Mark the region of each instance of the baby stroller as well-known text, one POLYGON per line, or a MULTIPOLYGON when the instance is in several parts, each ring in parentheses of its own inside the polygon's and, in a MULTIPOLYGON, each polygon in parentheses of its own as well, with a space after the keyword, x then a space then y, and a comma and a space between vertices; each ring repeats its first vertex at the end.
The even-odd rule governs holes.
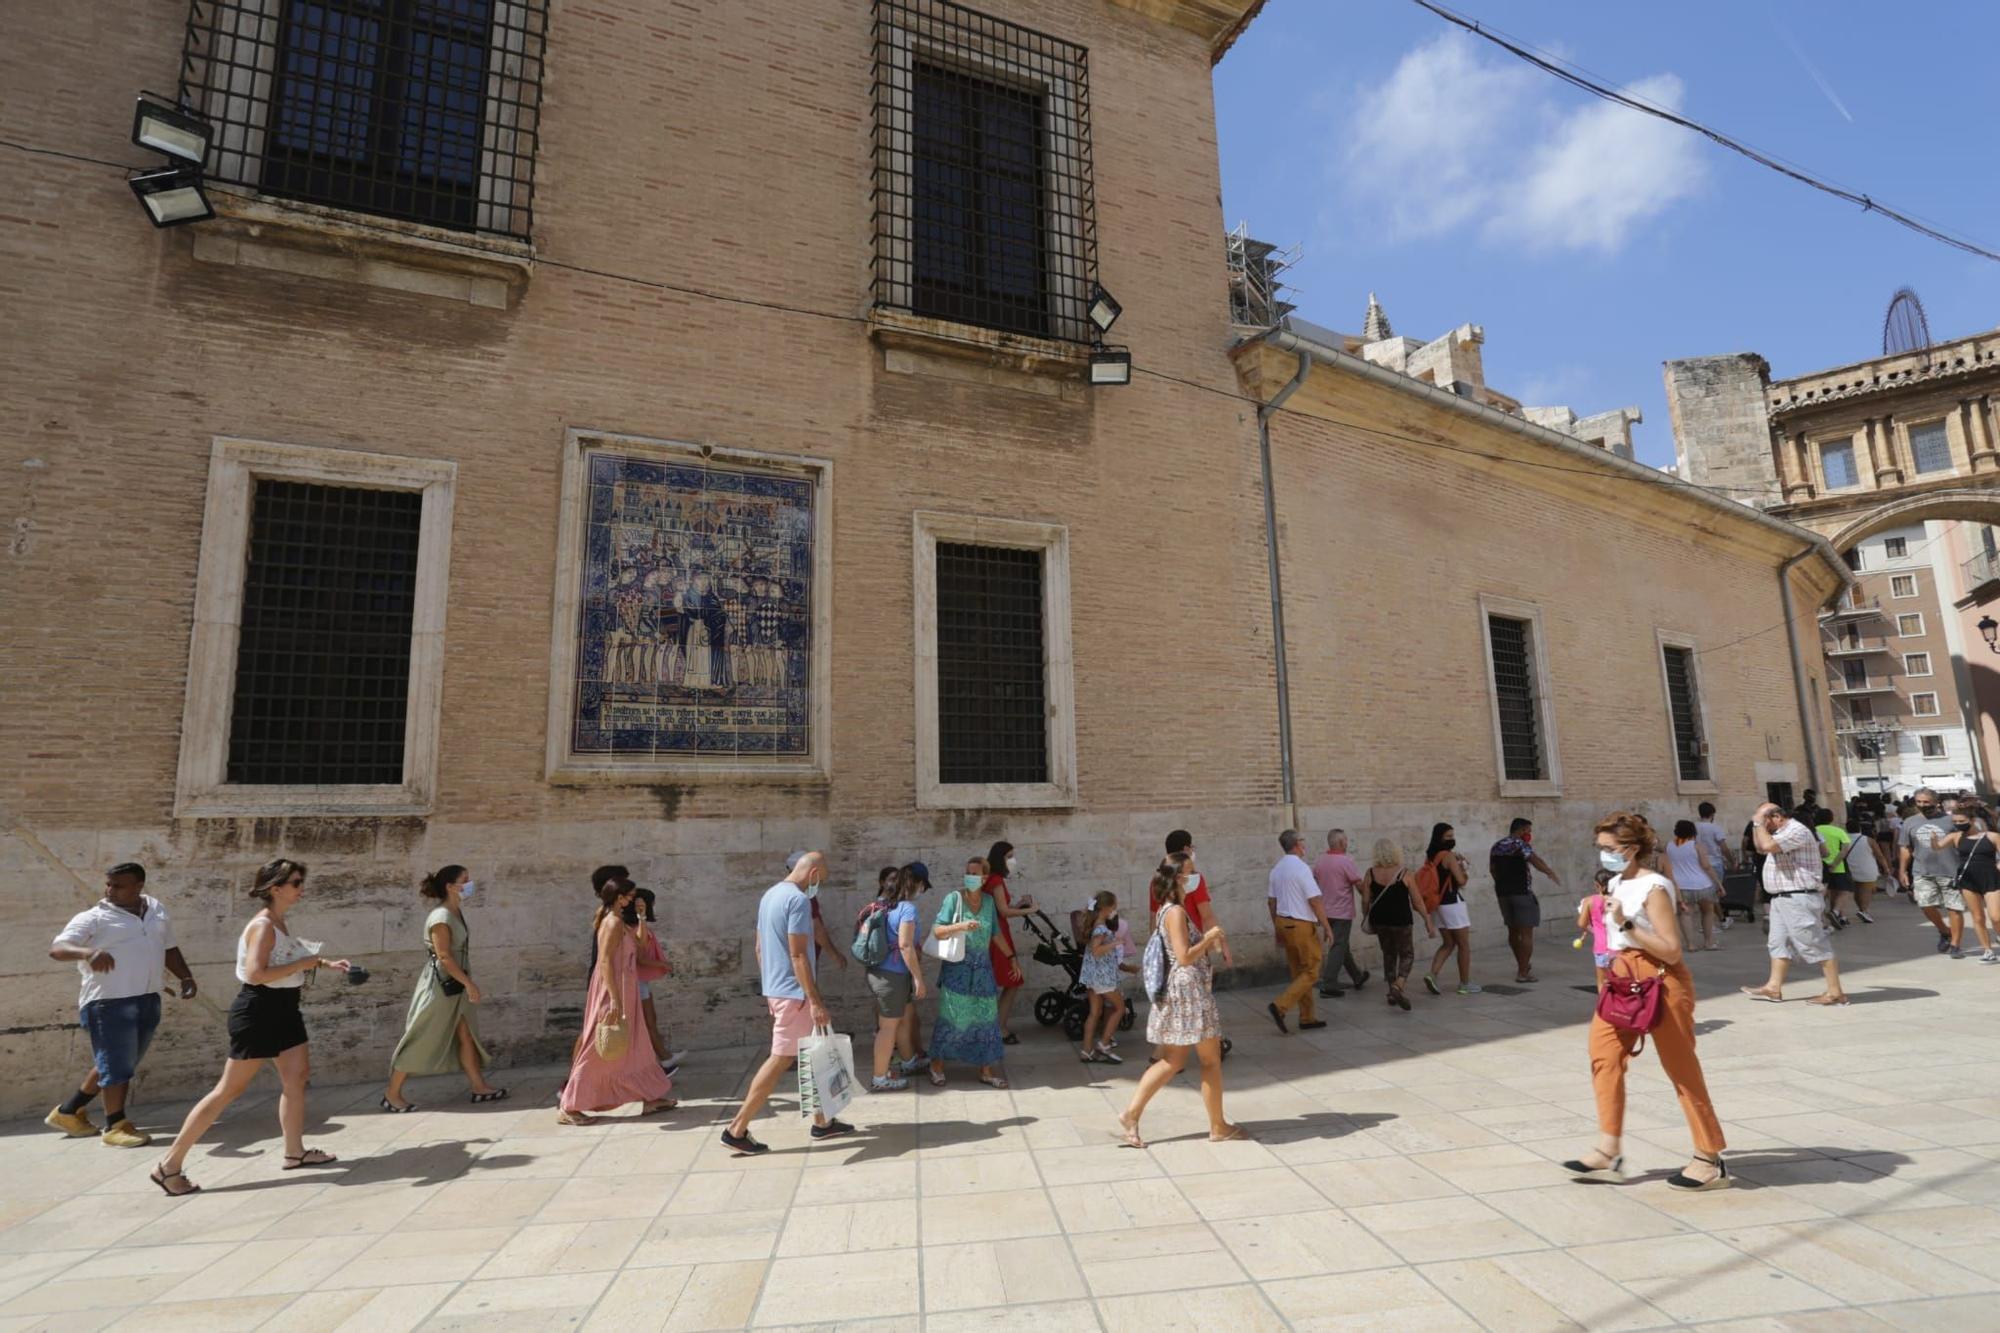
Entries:
MULTIPOLYGON (((1038 909, 1032 915, 1020 918, 1038 941, 1032 955, 1036 961, 1061 970, 1068 978, 1067 983, 1051 986, 1035 999, 1034 1012, 1037 1022, 1046 1027, 1061 1026, 1070 1041, 1081 1040, 1089 1005, 1089 993, 1080 981, 1083 952, 1071 938, 1060 931, 1046 913, 1038 909)), ((1134 1024, 1134 1006, 1128 1002, 1120 1024, 1120 1031, 1130 1030, 1134 1024)))

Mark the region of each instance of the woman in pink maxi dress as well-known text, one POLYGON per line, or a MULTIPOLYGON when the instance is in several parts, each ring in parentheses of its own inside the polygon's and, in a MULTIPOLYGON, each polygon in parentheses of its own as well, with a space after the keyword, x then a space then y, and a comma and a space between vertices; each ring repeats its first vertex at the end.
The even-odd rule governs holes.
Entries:
POLYGON ((671 1079, 663 1071, 642 1028, 643 1018, 638 989, 642 964, 639 934, 643 927, 630 923, 626 913, 635 906, 636 891, 629 881, 618 880, 605 884, 596 921, 598 961, 590 979, 583 1030, 574 1048, 571 1076, 561 1092, 559 1122, 568 1125, 592 1124, 594 1116, 637 1102, 645 1115, 673 1107, 671 1079), (605 1022, 622 1022, 629 1036, 625 1051, 614 1060, 598 1055, 596 1032, 605 1022))

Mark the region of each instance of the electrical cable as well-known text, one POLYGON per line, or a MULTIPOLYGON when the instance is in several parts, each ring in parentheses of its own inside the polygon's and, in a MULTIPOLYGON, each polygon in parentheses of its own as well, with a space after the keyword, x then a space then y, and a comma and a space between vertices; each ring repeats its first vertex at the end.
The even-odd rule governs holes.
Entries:
POLYGON ((1411 0, 1415 5, 1497 46, 1525 62, 1593 96, 1681 127, 1794 181, 1861 207, 1926 237, 1981 258, 2000 261, 1999 253, 1923 222, 1919 218, 1755 148, 1734 137, 1629 92, 1593 78, 1574 65, 1506 37, 1474 20, 1429 0, 1411 0))

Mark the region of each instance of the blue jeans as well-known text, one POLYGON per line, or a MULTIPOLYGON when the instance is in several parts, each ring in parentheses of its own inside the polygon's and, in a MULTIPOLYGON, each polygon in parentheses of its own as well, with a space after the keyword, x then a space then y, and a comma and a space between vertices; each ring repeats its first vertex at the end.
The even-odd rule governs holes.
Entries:
POLYGON ((132 1079, 152 1040, 160 1020, 162 1007, 160 993, 151 993, 138 996, 95 1001, 83 1006, 79 1012, 80 1024, 88 1031, 94 1054, 94 1062, 100 1085, 108 1088, 128 1084, 132 1079))

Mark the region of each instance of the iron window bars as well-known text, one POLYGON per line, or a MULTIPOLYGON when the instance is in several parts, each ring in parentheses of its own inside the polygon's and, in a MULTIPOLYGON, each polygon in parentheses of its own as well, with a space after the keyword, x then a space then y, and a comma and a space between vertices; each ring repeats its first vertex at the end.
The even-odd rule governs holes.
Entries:
POLYGON ((179 89, 181 105, 214 125, 207 177, 270 194, 451 229, 529 239, 548 0, 191 0, 179 89))
POLYGON ((939 780, 944 783, 1045 783, 1050 780, 1046 696, 1042 550, 939 543, 936 548, 938 748, 939 780))
POLYGON ((1705 743, 1701 734, 1693 652, 1685 647, 1663 646, 1663 652, 1669 704, 1679 777, 1684 782, 1705 780, 1709 777, 1705 743))
POLYGON ((1543 758, 1530 621, 1495 615, 1488 618, 1493 670, 1493 685, 1497 700, 1505 781, 1542 781, 1547 776, 1543 758))
POLYGON ((871 287, 874 306, 1013 333, 1083 344, 1098 341, 1086 312, 1097 280, 1086 48, 943 0, 874 0, 873 120, 875 241, 871 287))
POLYGON ((402 781, 422 494, 259 479, 254 491, 228 752, 227 779, 232 785, 392 785, 402 781))

